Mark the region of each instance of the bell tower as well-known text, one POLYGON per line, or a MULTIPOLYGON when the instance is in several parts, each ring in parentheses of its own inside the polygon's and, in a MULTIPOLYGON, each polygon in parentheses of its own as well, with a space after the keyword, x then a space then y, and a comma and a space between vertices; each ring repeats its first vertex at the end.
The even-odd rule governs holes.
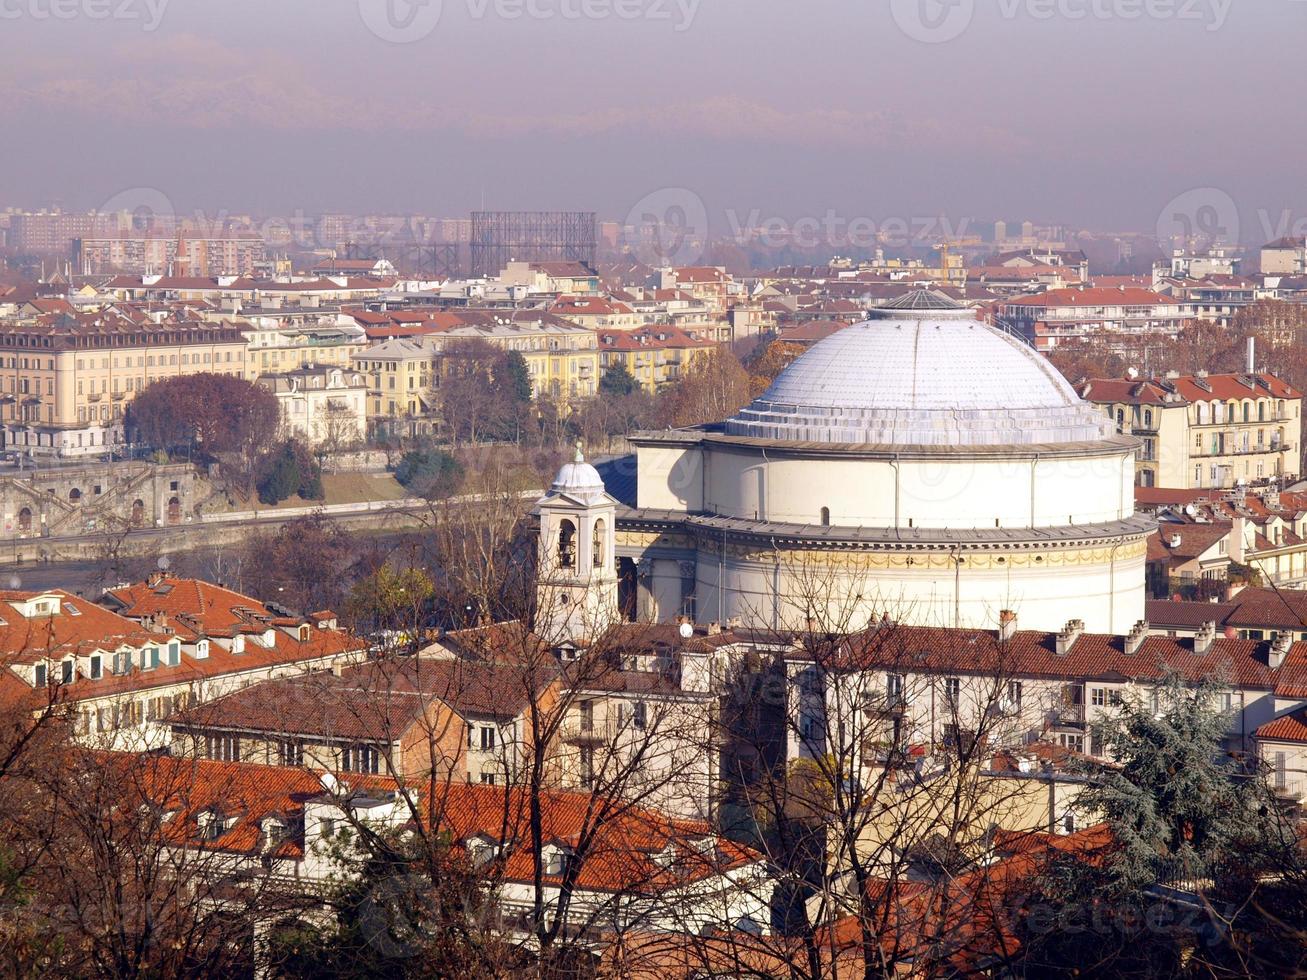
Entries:
POLYGON ((608 494, 596 469, 586 462, 578 442, 575 458, 561 468, 552 486, 536 506, 540 527, 537 555, 537 606, 535 631, 553 646, 569 643, 585 647, 620 620, 615 550, 615 499, 608 494))

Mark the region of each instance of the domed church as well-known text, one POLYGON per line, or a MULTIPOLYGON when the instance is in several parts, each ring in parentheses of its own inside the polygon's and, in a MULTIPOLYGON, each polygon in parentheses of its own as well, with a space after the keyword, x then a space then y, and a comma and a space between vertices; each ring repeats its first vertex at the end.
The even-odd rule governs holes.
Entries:
MULTIPOLYGON (((1055 630, 1078 618, 1089 631, 1123 633, 1144 617, 1146 539, 1154 524, 1133 511, 1135 439, 1118 435, 1110 419, 1084 401, 1044 358, 1021 339, 976 320, 973 313, 938 293, 920 290, 877 310, 871 318, 826 338, 787 368, 758 400, 720 424, 633 435, 636 480, 607 475, 599 528, 612 527, 620 608, 628 616, 669 622, 679 616, 765 628, 857 628, 885 617, 911 624, 994 628, 1003 610, 1017 613, 1022 629, 1055 630)), ((574 526, 594 526, 580 513, 574 526)))

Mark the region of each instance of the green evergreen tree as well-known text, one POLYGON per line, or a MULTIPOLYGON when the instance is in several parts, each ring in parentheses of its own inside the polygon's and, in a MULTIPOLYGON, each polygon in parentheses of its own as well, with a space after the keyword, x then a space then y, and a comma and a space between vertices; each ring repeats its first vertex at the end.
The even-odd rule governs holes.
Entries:
POLYGON ((638 384, 623 361, 617 361, 604 372, 600 380, 599 387, 600 395, 611 397, 624 397, 633 394, 638 388, 638 384))
POLYGON ((1077 767, 1089 782, 1076 798, 1076 808, 1089 819, 1103 822, 1109 832, 1107 843, 1091 852, 1079 850, 1053 861, 1033 883, 1026 907, 1023 966, 1027 975, 1052 977, 1187 976, 1186 958, 1214 963, 1228 947, 1229 923, 1215 905, 1232 884, 1281 867, 1292 842, 1264 780, 1222 751, 1231 718, 1218 704, 1224 685, 1211 677, 1196 685, 1173 674, 1154 692, 1130 695, 1091 732, 1109 762, 1089 762, 1077 767), (1202 891, 1201 913, 1187 917, 1165 897, 1169 889, 1202 891))
POLYGON ((257 484, 258 497, 261 502, 268 505, 275 505, 297 493, 302 485, 304 478, 293 444, 287 443, 269 459, 265 469, 257 484))
POLYGON ((514 350, 508 352, 504 360, 505 376, 502 383, 502 388, 511 395, 512 400, 521 405, 529 404, 532 397, 532 386, 527 362, 521 352, 514 350))
POLYGON ((462 480, 462 468, 455 457, 446 452, 438 450, 420 450, 406 453, 395 470, 395 479, 404 487, 414 493, 430 499, 448 497, 456 491, 462 480))
POLYGON ((1218 875, 1231 855, 1268 847, 1277 830, 1262 811, 1266 791, 1260 780, 1248 779, 1238 763, 1223 752, 1223 742, 1230 729, 1230 713, 1217 705, 1222 686, 1210 677, 1196 687, 1171 674, 1153 696, 1127 697, 1119 709, 1094 727, 1093 738, 1105 748, 1112 765, 1092 767, 1090 783, 1077 802, 1084 813, 1100 814, 1111 830, 1116 849, 1105 868, 1111 888, 1134 892, 1175 876, 1202 880, 1218 875))

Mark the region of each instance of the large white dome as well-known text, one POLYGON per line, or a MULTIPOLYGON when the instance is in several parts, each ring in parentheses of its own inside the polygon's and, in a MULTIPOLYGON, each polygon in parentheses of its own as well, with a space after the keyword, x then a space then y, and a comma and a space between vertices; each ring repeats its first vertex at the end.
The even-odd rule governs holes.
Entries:
POLYGON ((846 328, 819 343, 785 370, 763 395, 725 424, 728 434, 794 442, 920 446, 986 446, 1094 442, 1115 436, 1115 426, 1100 412, 1080 399, 1069 383, 1038 353, 1018 338, 974 319, 973 313, 939 294, 922 291, 875 312, 874 319, 846 328))

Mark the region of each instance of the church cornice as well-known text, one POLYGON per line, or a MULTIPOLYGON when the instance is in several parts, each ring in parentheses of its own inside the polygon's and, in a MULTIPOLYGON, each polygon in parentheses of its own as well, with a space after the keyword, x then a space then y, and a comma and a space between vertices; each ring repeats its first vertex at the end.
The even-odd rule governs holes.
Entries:
POLYGON ((678 446, 687 447, 708 447, 719 451, 753 454, 765 450, 769 458, 896 460, 927 459, 998 460, 1028 460, 1112 456, 1139 450, 1142 441, 1132 436, 1117 436, 1099 441, 1024 445, 964 446, 921 446, 878 444, 851 444, 774 440, 725 434, 719 426, 702 426, 676 430, 639 432, 628 438, 637 447, 678 446))
POLYGON ((921 553, 966 553, 1025 552, 1101 546, 1139 541, 1155 530, 1158 523, 1150 516, 1139 514, 1123 521, 1038 529, 936 529, 850 528, 768 522, 707 515, 688 515, 678 512, 619 508, 617 512, 618 531, 643 531, 660 534, 693 534, 697 537, 789 549, 921 553))

